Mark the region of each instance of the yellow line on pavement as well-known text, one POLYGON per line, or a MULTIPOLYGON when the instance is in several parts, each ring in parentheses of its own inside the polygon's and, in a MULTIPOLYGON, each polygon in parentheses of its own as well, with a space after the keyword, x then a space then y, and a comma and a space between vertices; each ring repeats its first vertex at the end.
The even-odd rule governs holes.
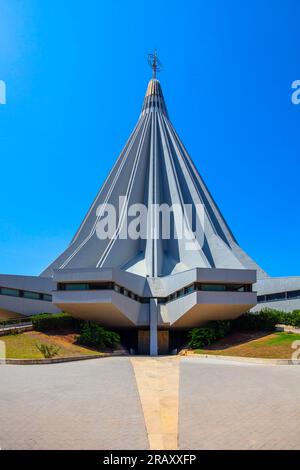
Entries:
POLYGON ((177 450, 178 446, 178 415, 179 393, 179 357, 137 357, 131 358, 141 402, 148 435, 149 445, 151 450, 177 450))

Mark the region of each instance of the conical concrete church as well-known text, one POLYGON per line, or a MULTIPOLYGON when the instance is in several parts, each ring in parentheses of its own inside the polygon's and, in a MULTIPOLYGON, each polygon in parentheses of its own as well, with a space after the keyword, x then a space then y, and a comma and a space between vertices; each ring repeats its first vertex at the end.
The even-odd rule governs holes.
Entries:
POLYGON ((5 318, 47 312, 65 311, 78 318, 97 321, 109 328, 133 330, 139 352, 153 354, 169 352, 169 334, 201 325, 210 320, 232 319, 251 309, 259 309, 266 305, 289 310, 300 307, 300 278, 272 278, 247 255, 239 245, 170 121, 160 82, 156 79, 157 59, 155 54, 152 61, 154 76, 149 82, 139 119, 126 144, 68 247, 38 277, 0 275, 0 315, 5 318))

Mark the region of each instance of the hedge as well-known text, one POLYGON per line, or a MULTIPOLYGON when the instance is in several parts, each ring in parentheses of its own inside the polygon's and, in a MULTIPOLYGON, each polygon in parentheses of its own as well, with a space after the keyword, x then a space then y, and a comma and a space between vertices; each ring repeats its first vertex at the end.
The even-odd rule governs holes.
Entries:
POLYGON ((189 346, 194 349, 202 348, 209 345, 213 342, 224 337, 231 331, 274 331, 277 324, 281 324, 300 327, 300 310, 295 310, 292 312, 288 312, 267 308, 266 308, 258 312, 249 312, 242 315, 235 320, 231 321, 215 321, 209 323, 203 327, 193 329, 188 333, 189 341, 189 346))
POLYGON ((32 317, 24 317, 26 318, 12 319, 4 320, 0 320, 0 326, 12 325, 22 323, 30 323, 32 321, 31 318, 32 317))
POLYGON ((37 331, 54 330, 62 330, 66 329, 71 328, 78 330, 81 322, 78 320, 65 313, 59 313, 55 314, 40 314, 32 316, 31 319, 33 326, 37 331))
POLYGON ((276 324, 281 324, 295 326, 300 326, 300 311, 296 310, 292 312, 288 312, 267 308, 266 308, 256 313, 248 313, 244 314, 232 322, 232 325, 235 330, 244 331, 253 331, 257 330, 268 331, 274 331, 276 324))
POLYGON ((300 327, 300 310, 295 310, 291 312, 282 312, 282 314, 280 318, 280 323, 287 325, 298 327, 300 327))
POLYGON ((78 344, 89 346, 93 347, 104 348, 114 347, 120 343, 120 337, 117 333, 107 330, 98 324, 93 322, 86 322, 81 325, 81 333, 77 340, 78 344))
POLYGON ((190 331, 188 335, 189 339, 189 346, 194 349, 202 348, 209 345, 213 342, 226 336, 230 331, 232 326, 230 321, 214 321, 209 323, 204 327, 198 328, 194 328, 190 331))

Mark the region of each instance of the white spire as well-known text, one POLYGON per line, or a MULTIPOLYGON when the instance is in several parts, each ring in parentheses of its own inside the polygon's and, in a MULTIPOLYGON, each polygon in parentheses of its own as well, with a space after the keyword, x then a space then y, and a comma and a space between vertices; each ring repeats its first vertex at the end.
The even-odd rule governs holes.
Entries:
MULTIPOLYGON (((240 248, 226 222, 203 181, 169 119, 160 83, 156 78, 152 78, 148 85, 140 117, 135 128, 68 248, 46 269, 42 275, 50 275, 53 269, 117 267, 144 276, 157 277, 179 272, 196 267, 217 268, 258 269, 258 277, 265 277, 266 273, 240 248), (143 204, 148 208, 154 204, 183 207, 188 204, 194 209, 198 204, 203 206, 203 232, 197 251, 187 251, 185 242, 173 236, 166 240, 161 236, 156 239, 122 239, 117 235, 124 230, 125 215, 132 204, 143 204), (95 232, 99 218, 98 207, 102 204, 111 204, 118 207, 120 195, 125 197, 123 205, 118 208, 116 231, 112 239, 100 240, 95 232)), ((147 219, 147 229, 150 234, 156 229, 153 217, 147 219)), ((186 229, 191 230, 193 223, 189 214, 184 221, 186 229)), ((176 233, 178 221, 174 216, 173 224, 176 233)))

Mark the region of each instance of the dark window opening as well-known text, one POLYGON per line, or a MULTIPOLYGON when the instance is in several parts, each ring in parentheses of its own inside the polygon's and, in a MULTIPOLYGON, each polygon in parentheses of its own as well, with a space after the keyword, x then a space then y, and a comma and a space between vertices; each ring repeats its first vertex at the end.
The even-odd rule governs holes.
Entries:
MULTIPOLYGON (((232 284, 210 283, 193 283, 165 297, 156 298, 159 304, 164 304, 187 295, 196 291, 221 292, 252 292, 252 284, 232 284)), ((141 297, 133 292, 113 282, 97 282, 77 283, 58 283, 57 289, 60 290, 72 291, 91 290, 113 290, 118 293, 143 304, 150 302, 150 298, 145 297, 141 297)))
POLYGON ((263 302, 280 301, 288 299, 296 299, 300 298, 300 290, 296 290, 294 291, 290 291, 274 293, 267 294, 263 295, 259 295, 257 298, 258 302, 259 303, 263 302))
POLYGON ((282 300, 286 298, 286 293, 284 292, 280 292, 282 293, 267 294, 266 297, 266 301, 269 301, 282 300))
POLYGON ((23 298, 31 300, 37 300, 52 301, 52 296, 49 294, 40 293, 32 291, 28 291, 17 289, 2 287, 0 287, 0 295, 4 295, 14 297, 23 298))

